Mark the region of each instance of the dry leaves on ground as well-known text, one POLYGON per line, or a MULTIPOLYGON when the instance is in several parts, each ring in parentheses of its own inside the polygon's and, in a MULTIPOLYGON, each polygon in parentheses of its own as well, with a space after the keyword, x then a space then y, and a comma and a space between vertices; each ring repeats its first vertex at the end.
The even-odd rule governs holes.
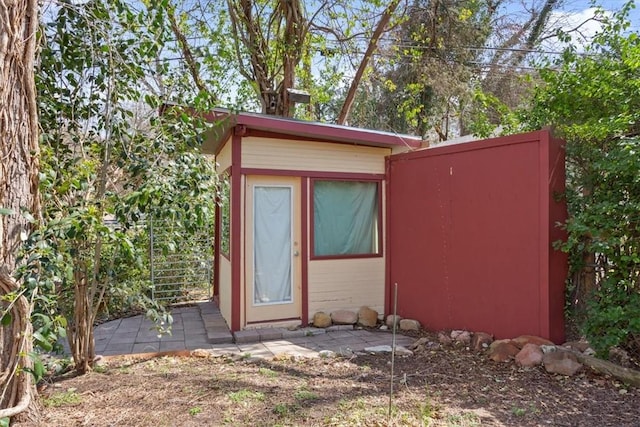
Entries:
POLYGON ((509 363, 501 364, 488 361, 484 355, 457 348, 441 348, 413 356, 396 358, 393 398, 389 417, 390 355, 359 355, 351 359, 282 357, 271 360, 232 359, 225 357, 198 358, 192 357, 167 357, 145 360, 125 356, 112 360, 99 371, 80 377, 59 377, 42 392, 47 426, 199 426, 203 425, 264 426, 289 425, 322 426, 481 426, 637 426, 640 422, 640 391, 628 388, 616 381, 587 372, 571 378, 548 375, 542 368, 524 369, 509 363))

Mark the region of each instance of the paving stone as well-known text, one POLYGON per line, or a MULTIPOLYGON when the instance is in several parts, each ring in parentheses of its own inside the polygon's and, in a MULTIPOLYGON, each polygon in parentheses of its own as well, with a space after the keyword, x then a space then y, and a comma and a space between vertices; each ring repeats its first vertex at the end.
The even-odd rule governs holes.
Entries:
POLYGON ((161 342, 173 342, 180 341, 184 342, 185 338, 185 335, 183 331, 177 332, 175 331, 171 334, 163 334, 161 338, 160 339, 161 342))
POLYGON ((283 330, 280 328, 266 328, 264 329, 260 329, 258 330, 260 337, 260 341, 264 341, 277 340, 281 339, 283 336, 283 330))
POLYGON ((267 350, 267 348, 264 343, 261 343, 257 342, 259 343, 237 344, 237 345, 240 351, 243 352, 248 352, 253 353, 262 352, 267 350))
POLYGON ((255 342, 259 341, 260 335, 256 330, 245 330, 239 331, 234 333, 235 342, 239 344, 240 343, 244 343, 255 342))
POLYGON ((228 328, 224 327, 207 327, 204 329, 208 332, 206 333, 216 333, 220 334, 222 333, 226 334, 231 335, 231 333, 228 328))
POLYGON ((193 320, 186 320, 186 318, 183 322, 183 325, 185 329, 196 328, 204 328, 204 324, 201 319, 193 320))
POLYGON ((120 327, 118 330, 113 333, 114 337, 115 335, 126 334, 137 334, 140 329, 141 328, 133 326, 129 326, 125 328, 120 327))
POLYGON ((209 301, 208 302, 198 303, 197 306, 201 313, 219 313, 219 310, 213 302, 209 301))
POLYGON ((353 337, 353 336, 349 331, 343 330, 342 331, 328 332, 327 336, 328 334, 332 339, 349 338, 353 337))
POLYGON ((322 335, 326 333, 326 330, 322 328, 308 327, 306 328, 301 328, 301 330, 305 332, 303 333, 307 336, 311 336, 322 335))
POLYGON ((159 345, 159 347, 160 351, 177 350, 181 350, 185 349, 185 345, 184 341, 161 341, 159 345))
POLYGON ((333 325, 326 328, 326 332, 344 331, 347 330, 353 330, 353 325, 349 324, 345 324, 347 325, 333 325))
POLYGON ((153 342, 158 341, 161 339, 161 335, 158 333, 150 333, 146 331, 142 331, 138 333, 136 338, 136 342, 153 342))
POLYGON ((222 330, 229 331, 229 330, 228 326, 224 323, 218 322, 206 322, 202 325, 206 328, 204 329, 209 329, 222 330))
POLYGON ((299 353, 308 350, 307 348, 292 344, 282 345, 274 345, 271 343, 265 343, 265 347, 274 355, 299 353))
POLYGON ((113 335, 106 336, 102 337, 96 337, 94 334, 94 342, 96 345, 101 344, 105 344, 109 342, 113 335))
POLYGON ((330 334, 322 334, 318 335, 315 335, 309 338, 312 338, 314 342, 319 343, 320 343, 332 340, 333 339, 330 334))
POLYGON ((134 343, 121 343, 117 344, 112 344, 108 346, 108 350, 106 351, 113 351, 120 352, 116 354, 127 354, 132 352, 133 347, 134 343))
POLYGON ((207 338, 209 342, 213 344, 228 343, 232 343, 233 341, 233 337, 231 333, 227 331, 228 332, 215 332, 209 331, 207 334, 207 338))
POLYGON ((159 343, 138 343, 133 346, 132 352, 134 353, 138 353, 155 352, 159 351, 159 343))
POLYGON ((138 316, 134 316, 126 318, 124 318, 120 320, 120 324, 121 326, 126 325, 140 325, 143 319, 143 316, 139 315, 138 316))
POLYGON ((313 337, 310 337, 305 336, 301 337, 287 338, 287 342, 288 341, 293 344, 302 345, 306 345, 313 341, 313 337))
POLYGON ((305 331, 301 329, 291 330, 284 329, 282 333, 282 337, 286 339, 290 339, 303 337, 307 336, 305 331))
POLYGON ((205 313, 201 314, 201 319, 205 321, 212 321, 225 323, 224 317, 220 314, 219 313, 215 314, 203 314, 205 313))
POLYGON ((375 336, 376 334, 383 333, 387 333, 385 332, 371 332, 367 330, 361 329, 353 329, 355 330, 349 332, 353 335, 353 336, 362 338, 367 337, 375 336))
POLYGON ((261 343, 256 344, 252 344, 238 345, 241 355, 249 355, 252 357, 264 358, 273 357, 273 353, 266 347, 261 343))
POLYGON ((111 339, 109 342, 113 344, 132 344, 137 341, 136 340, 137 334, 135 333, 128 333, 124 334, 115 334, 111 339))
POLYGON ((181 314, 182 319, 186 322, 193 321, 202 321, 202 318, 200 314, 200 313, 195 312, 197 313, 185 313, 181 314))

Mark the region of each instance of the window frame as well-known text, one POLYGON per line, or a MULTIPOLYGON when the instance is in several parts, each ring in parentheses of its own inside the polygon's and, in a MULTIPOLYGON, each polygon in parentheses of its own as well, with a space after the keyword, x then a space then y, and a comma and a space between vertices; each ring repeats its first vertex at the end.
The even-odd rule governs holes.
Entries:
POLYGON ((220 219, 219 223, 221 228, 218 231, 220 238, 220 254, 230 261, 231 245, 231 199, 232 195, 231 182, 231 174, 224 172, 220 177, 220 191, 222 202, 219 206, 220 219), (225 218, 227 223, 226 230, 225 229, 225 218), (226 243, 226 252, 225 249, 225 241, 226 243))
POLYGON ((310 241, 309 256, 309 260, 330 260, 349 259, 372 258, 380 258, 384 256, 383 215, 383 201, 382 186, 383 180, 379 179, 353 178, 319 178, 310 178, 309 205, 309 232, 310 241), (377 252, 358 254, 315 255, 315 204, 314 189, 316 181, 349 182, 376 183, 377 209, 377 233, 378 237, 377 248, 377 252))

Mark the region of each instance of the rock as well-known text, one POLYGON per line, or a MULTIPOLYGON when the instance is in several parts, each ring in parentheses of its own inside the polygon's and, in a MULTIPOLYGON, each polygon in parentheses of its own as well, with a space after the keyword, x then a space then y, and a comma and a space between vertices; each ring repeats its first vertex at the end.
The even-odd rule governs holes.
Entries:
POLYGON ((452 340, 457 343, 464 345, 469 345, 471 341, 471 334, 469 331, 461 330, 453 330, 450 335, 452 340))
POLYGON ((476 351, 482 351, 487 348, 493 341, 493 335, 483 332, 475 332, 472 337, 470 345, 471 348, 476 351))
MULTIPOLYGON (((392 351, 392 347, 389 345, 378 345, 380 346, 375 346, 363 348, 365 352, 376 353, 389 353, 392 351)), ((398 355, 408 356, 413 355, 412 351, 402 346, 395 346, 395 354, 398 355)))
POLYGON ((386 318, 386 323, 385 321, 386 327, 387 325, 389 329, 392 329, 395 323, 396 327, 397 327, 399 322, 402 318, 400 316, 396 315, 388 315, 386 318))
POLYGON ((428 342, 428 338, 424 337, 422 337, 412 343, 409 347, 410 350, 415 350, 421 347, 423 350, 428 342))
POLYGON ((536 366, 542 363, 543 353, 539 346, 535 344, 528 343, 519 351, 515 357, 515 360, 518 365, 525 367, 531 367, 536 366))
POLYGON ((554 345, 554 343, 549 340, 537 336, 529 335, 522 335, 512 340, 513 343, 520 348, 522 348, 529 343, 534 344, 539 346, 546 345, 554 345))
POLYGON ((192 357, 203 358, 209 358, 213 357, 213 355, 210 351, 203 349, 195 349, 190 352, 190 356, 192 357))
POLYGON ((391 346, 389 345, 378 345, 380 346, 376 346, 366 347, 365 346, 364 351, 374 353, 378 353, 391 352, 392 350, 391 346))
POLYGON ((627 368, 631 366, 631 360, 629 354, 624 350, 618 347, 612 347, 609 351, 609 361, 623 367, 627 368))
POLYGON ((572 341, 564 343, 562 346, 565 347, 578 351, 582 353, 583 353, 589 349, 590 347, 588 342, 583 340, 579 340, 581 341, 572 341))
POLYGON ((366 306, 362 306, 358 312, 358 316, 357 321, 359 325, 366 327, 374 327, 377 325, 378 317, 378 312, 366 306))
POLYGON ((395 350, 395 354, 399 356, 412 356, 413 354, 413 352, 403 346, 396 346, 395 350))
POLYGON ((318 356, 321 358, 334 358, 336 357, 336 353, 330 350, 321 350, 320 352, 319 350, 318 356))
POLYGON ((390 328, 386 325, 382 325, 378 328, 381 330, 385 330, 385 331, 389 329, 390 328))
POLYGON ((452 340, 450 336, 444 332, 439 332, 438 335, 438 341, 443 345, 448 345, 452 343, 452 340))
POLYGON ((313 325, 316 327, 321 328, 325 328, 332 325, 332 320, 330 316, 323 312, 316 312, 313 317, 313 325))
POLYGON ((107 365, 107 362, 103 355, 96 355, 94 359, 94 366, 102 367, 107 365))
POLYGON ((557 351, 557 349, 555 345, 541 345, 543 346, 539 346, 541 350, 543 353, 544 354, 557 351))
POLYGON ((355 312, 347 310, 339 310, 331 312, 331 320, 336 324, 355 324, 357 321, 357 315, 355 312))
POLYGON ((576 356, 566 351, 557 351, 553 352, 545 353, 543 357, 543 363, 547 372, 551 373, 555 373, 568 376, 572 376, 581 369, 583 365, 577 361, 576 356))
POLYGON ((500 340, 493 341, 489 347, 488 354, 489 358, 494 361, 499 362, 505 362, 510 360, 517 355, 520 349, 508 339, 500 340))
POLYGON ((421 326, 419 322, 417 320, 409 319, 401 319, 399 323, 400 329, 406 331, 413 330, 411 331, 416 331, 420 330, 421 326))

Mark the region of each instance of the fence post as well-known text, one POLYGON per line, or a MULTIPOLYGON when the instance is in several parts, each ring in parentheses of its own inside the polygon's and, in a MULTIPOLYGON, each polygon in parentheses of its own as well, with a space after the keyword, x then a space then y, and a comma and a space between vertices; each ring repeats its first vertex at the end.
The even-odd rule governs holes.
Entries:
POLYGON ((150 243, 149 247, 150 271, 150 276, 152 287, 151 286, 152 297, 153 302, 156 300, 155 289, 154 263, 154 241, 153 224, 153 220, 149 218, 149 239, 150 243))

